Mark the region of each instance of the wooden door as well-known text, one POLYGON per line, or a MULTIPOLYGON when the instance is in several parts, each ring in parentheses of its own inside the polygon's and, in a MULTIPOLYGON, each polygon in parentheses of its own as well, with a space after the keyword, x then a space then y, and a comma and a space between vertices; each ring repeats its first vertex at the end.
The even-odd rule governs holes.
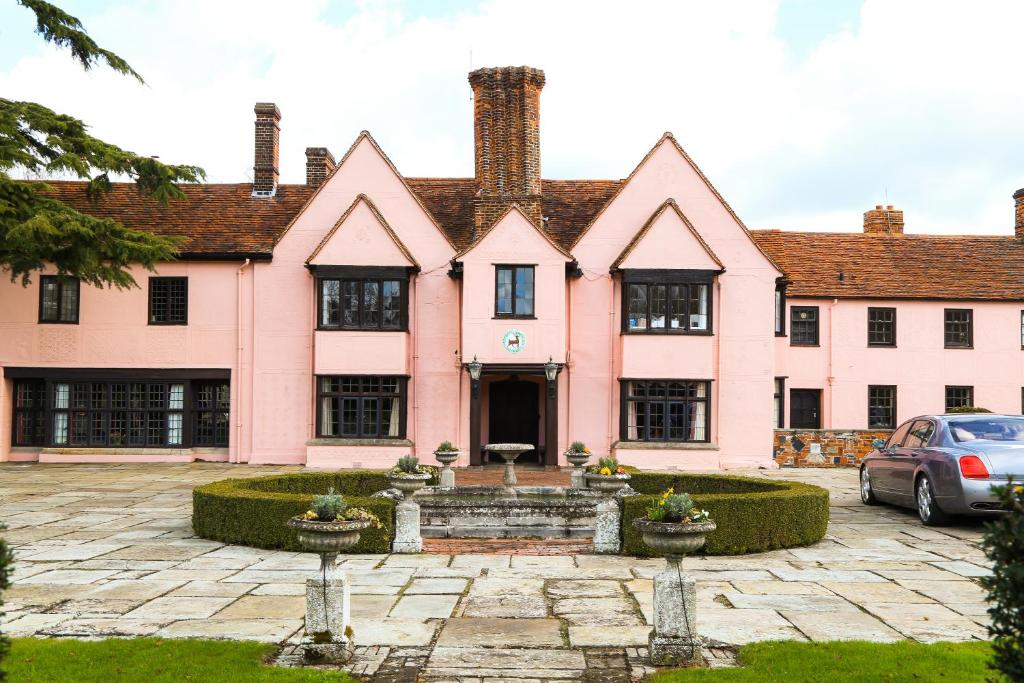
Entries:
POLYGON ((526 443, 534 445, 534 450, 519 457, 516 462, 525 462, 538 461, 539 427, 539 385, 533 382, 518 380, 504 380, 490 384, 489 390, 489 435, 488 439, 490 443, 526 443))
POLYGON ((790 429, 821 429, 821 390, 815 389, 790 389, 790 429))

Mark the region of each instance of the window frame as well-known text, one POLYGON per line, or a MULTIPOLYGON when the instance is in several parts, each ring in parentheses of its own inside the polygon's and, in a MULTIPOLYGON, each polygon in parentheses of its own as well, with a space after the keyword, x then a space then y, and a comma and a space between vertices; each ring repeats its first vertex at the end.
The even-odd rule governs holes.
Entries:
POLYGON ((895 348, 897 345, 897 309, 894 307, 868 307, 867 312, 867 346, 875 348, 895 348), (887 323, 891 325, 891 329, 889 333, 891 340, 887 342, 872 341, 872 336, 873 332, 879 332, 873 328, 873 323, 883 325, 887 323), (891 320, 887 321, 872 321, 872 313, 886 312, 891 313, 891 320))
POLYGON ((773 387, 774 391, 773 400, 773 409, 775 401, 778 401, 778 414, 775 429, 784 429, 786 421, 785 418, 785 409, 786 405, 785 396, 785 381, 787 377, 783 376, 774 378, 773 387))
MULTIPOLYGON (((149 325, 158 326, 188 326, 189 298, 188 276, 149 276, 148 295, 148 306, 147 319, 149 325), (165 284, 169 285, 177 282, 182 282, 184 286, 183 297, 184 295, 184 317, 180 319, 160 321, 154 321, 154 284, 165 284)), ((168 303, 168 310, 171 305, 168 303)))
POLYGON ((348 375, 319 374, 314 376, 316 399, 315 411, 316 415, 315 423, 316 439, 370 439, 384 441, 399 441, 407 439, 408 385, 409 375, 352 374, 348 375), (363 435, 364 400, 378 399, 378 433, 380 430, 380 399, 398 397, 399 423, 397 436, 363 435), (339 399, 358 398, 356 421, 357 434, 344 434, 340 417, 338 434, 324 434, 322 399, 331 397, 339 399), (373 377, 380 379, 395 379, 398 383, 397 393, 379 391, 375 392, 348 392, 340 390, 341 383, 346 379, 357 379, 361 381, 373 377), (339 383, 339 392, 324 392, 322 383, 323 379, 337 379, 339 383))
POLYGON ((774 321, 776 337, 787 337, 787 311, 786 282, 780 279, 776 281, 775 298, 775 319, 774 321))
POLYGON ((410 269, 402 267, 348 266, 313 266, 315 278, 316 330, 324 331, 408 332, 409 327, 409 287, 410 269), (399 323, 397 327, 384 327, 384 303, 383 290, 385 281, 399 281, 399 323), (325 323, 324 318, 323 298, 325 281, 339 281, 339 293, 338 324, 325 323), (359 323, 355 325, 344 325, 344 282, 358 282, 358 313, 359 323), (376 282, 379 288, 378 325, 364 325, 365 313, 365 286, 366 282, 376 282))
POLYGON ((537 293, 536 264, 523 264, 495 263, 494 268, 494 298, 493 319, 536 319, 537 293), (517 282, 516 273, 517 269, 528 269, 532 271, 532 278, 533 288, 531 306, 532 313, 527 314, 517 313, 517 282), (498 311, 499 283, 499 271, 511 269, 511 313, 502 313, 498 311))
POLYGON ((628 443, 701 444, 711 444, 711 436, 710 432, 712 404, 712 392, 713 380, 707 379, 649 378, 620 378, 620 414, 619 419, 620 425, 620 441, 628 443), (686 405, 693 403, 701 403, 705 404, 704 426, 704 439, 672 439, 668 437, 669 431, 666 420, 664 428, 665 438, 657 439, 630 439, 628 435, 628 406, 630 402, 647 404, 656 403, 665 405, 665 416, 669 416, 668 403, 682 403, 686 405), (706 397, 702 398, 686 398, 673 400, 668 398, 666 389, 666 397, 657 399, 635 399, 629 397, 629 384, 639 382, 650 384, 661 382, 666 384, 670 382, 704 384, 706 397))
POLYGON ((815 347, 820 346, 820 306, 790 306, 789 311, 790 324, 789 328, 790 346, 815 347), (793 317, 800 311, 814 311, 814 342, 797 341, 793 317))
MULTIPOLYGON (((945 308, 943 318, 943 340, 945 349, 973 349, 973 309, 969 308, 945 308), (950 333, 949 328, 950 323, 949 315, 956 313, 967 313, 967 339, 966 343, 950 343, 949 338, 950 333)), ((963 324, 955 321, 951 324, 963 324)))
POLYGON ((712 336, 714 332, 714 280, 719 271, 707 270, 672 269, 623 269, 622 274, 620 300, 621 333, 631 335, 683 335, 712 336), (686 286, 686 304, 692 301, 691 288, 695 286, 705 286, 707 294, 706 309, 707 324, 705 329, 690 328, 689 312, 684 312, 685 327, 673 328, 669 325, 661 328, 651 328, 651 298, 649 293, 651 286, 665 286, 665 318, 667 324, 672 316, 672 298, 669 294, 671 286, 686 286), (643 285, 647 287, 646 305, 648 325, 642 329, 634 329, 629 327, 629 292, 632 285, 643 285))
POLYGON ((945 385, 944 390, 944 413, 948 413, 951 408, 963 407, 961 406, 950 406, 949 401, 949 394, 950 390, 967 390, 967 394, 968 402, 963 405, 970 407, 974 406, 974 385, 945 385))
POLYGON ((13 391, 11 395, 12 414, 11 427, 11 447, 46 447, 46 420, 47 394, 45 381, 40 379, 15 379, 13 383, 13 391), (33 425, 34 438, 30 439, 18 439, 18 429, 19 417, 30 420, 33 425), (20 387, 30 387, 30 391, 34 392, 32 399, 33 405, 24 406, 19 404, 21 400, 20 387))
POLYGON ((81 284, 79 279, 71 276, 49 275, 40 275, 38 314, 38 324, 79 324, 80 320, 81 290, 81 284), (55 281, 57 285, 57 319, 44 318, 44 301, 45 283, 55 281), (72 282, 75 288, 74 309, 74 319, 61 319, 62 303, 65 286, 72 282))
POLYGON ((868 385, 867 390, 867 406, 868 410, 867 425, 867 429, 872 430, 892 430, 898 425, 897 414, 898 389, 897 385, 868 385), (872 424, 872 390, 883 389, 891 390, 891 404, 888 409, 889 411, 889 420, 887 424, 872 424))

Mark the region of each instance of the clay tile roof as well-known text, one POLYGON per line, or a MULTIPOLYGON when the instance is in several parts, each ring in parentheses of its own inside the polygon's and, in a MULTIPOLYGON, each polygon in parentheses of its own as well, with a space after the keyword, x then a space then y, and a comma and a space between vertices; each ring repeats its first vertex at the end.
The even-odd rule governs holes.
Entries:
MULTIPOLYGON (((577 237, 622 184, 620 180, 542 180, 542 214, 547 217, 546 232, 560 248, 568 249, 577 237)), ((473 200, 477 189, 474 178, 405 178, 407 182, 459 250, 464 250, 472 243, 474 236, 474 213, 473 200)))
POLYGON ((1024 301, 1024 240, 1010 236, 965 236, 909 234, 888 236, 857 233, 815 233, 772 230, 758 230, 751 233, 759 246, 781 265, 789 281, 786 295, 796 297, 926 299, 1024 301))
POLYGON ((53 190, 49 195, 84 213, 96 216, 113 218, 130 228, 165 235, 180 235, 188 238, 181 248, 181 257, 246 256, 269 257, 275 240, 316 189, 305 185, 279 185, 273 198, 255 198, 251 196, 252 187, 250 183, 227 184, 181 185, 187 199, 172 201, 165 206, 141 194, 133 183, 115 183, 111 191, 94 204, 87 198, 85 181, 47 181, 53 190))

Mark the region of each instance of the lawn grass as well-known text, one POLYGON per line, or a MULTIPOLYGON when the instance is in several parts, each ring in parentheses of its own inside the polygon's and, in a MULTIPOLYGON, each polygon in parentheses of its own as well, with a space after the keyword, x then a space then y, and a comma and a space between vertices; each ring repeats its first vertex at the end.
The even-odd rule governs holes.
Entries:
POLYGON ((303 683, 314 681, 328 681, 334 683, 355 683, 347 674, 307 669, 289 669, 266 666, 262 660, 277 649, 277 645, 251 642, 198 640, 165 640, 150 638, 112 639, 97 641, 22 638, 13 640, 11 651, 2 665, 12 683, 51 683, 57 681, 73 681, 77 683, 166 683, 183 681, 228 683, 241 682, 303 683))
POLYGON ((836 683, 871 682, 888 683, 945 681, 951 683, 985 682, 989 678, 997 681, 1004 680, 986 666, 992 652, 989 644, 980 642, 924 644, 906 641, 889 644, 850 641, 846 642, 806 643, 782 641, 750 644, 740 649, 741 668, 680 670, 661 673, 652 679, 652 683, 744 683, 750 681, 784 681, 788 683, 820 682, 836 683))

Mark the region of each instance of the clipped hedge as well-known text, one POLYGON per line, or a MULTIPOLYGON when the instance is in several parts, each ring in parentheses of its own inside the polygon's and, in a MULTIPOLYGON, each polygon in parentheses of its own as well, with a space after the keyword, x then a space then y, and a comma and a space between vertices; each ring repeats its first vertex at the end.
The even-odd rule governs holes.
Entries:
POLYGON ((708 536, 704 552, 708 554, 727 555, 750 553, 811 544, 825 537, 829 515, 829 492, 821 487, 795 482, 713 474, 695 474, 660 472, 636 472, 631 474, 630 484, 640 495, 623 498, 623 554, 649 557, 658 555, 644 544, 640 535, 633 527, 633 519, 645 517, 647 509, 663 491, 671 487, 678 493, 689 493, 698 506, 709 511, 718 528, 708 536))
POLYGON ((193 492, 193 528, 198 536, 212 540, 269 549, 301 550, 294 531, 284 526, 288 519, 309 509, 312 495, 325 493, 331 487, 344 496, 348 506, 367 509, 379 517, 383 524, 381 529, 370 528, 362 532, 360 542, 346 551, 350 553, 388 553, 394 534, 394 518, 395 502, 386 498, 372 498, 371 494, 389 488, 386 472, 373 470, 346 470, 331 472, 307 472, 251 478, 226 479, 195 488, 193 492))

